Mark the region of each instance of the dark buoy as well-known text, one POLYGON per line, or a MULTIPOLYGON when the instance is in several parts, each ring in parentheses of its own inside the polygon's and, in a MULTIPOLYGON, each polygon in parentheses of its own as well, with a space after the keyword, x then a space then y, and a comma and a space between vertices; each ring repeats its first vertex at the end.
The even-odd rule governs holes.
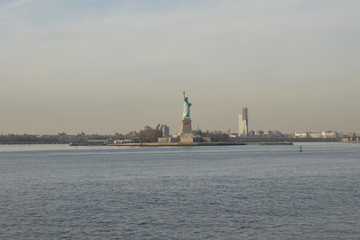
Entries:
POLYGON ((300 146, 299 152, 300 152, 304 151, 302 150, 302 146, 300 146))

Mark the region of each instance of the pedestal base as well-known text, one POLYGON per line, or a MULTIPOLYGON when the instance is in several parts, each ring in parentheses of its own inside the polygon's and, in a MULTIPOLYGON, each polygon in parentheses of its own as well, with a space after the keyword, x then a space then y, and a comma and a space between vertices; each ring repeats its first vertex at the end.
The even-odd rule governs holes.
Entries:
POLYGON ((192 134, 191 119, 192 118, 183 118, 182 121, 181 125, 180 136, 185 135, 187 135, 192 134))

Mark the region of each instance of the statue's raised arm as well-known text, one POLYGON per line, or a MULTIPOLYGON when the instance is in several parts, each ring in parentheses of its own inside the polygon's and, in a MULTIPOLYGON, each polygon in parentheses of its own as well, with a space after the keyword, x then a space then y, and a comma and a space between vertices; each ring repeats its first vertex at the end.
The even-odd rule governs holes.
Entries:
POLYGON ((185 118, 190 118, 190 108, 192 104, 190 102, 189 104, 188 97, 185 96, 185 92, 183 92, 184 100, 184 109, 182 118, 184 119, 185 118))

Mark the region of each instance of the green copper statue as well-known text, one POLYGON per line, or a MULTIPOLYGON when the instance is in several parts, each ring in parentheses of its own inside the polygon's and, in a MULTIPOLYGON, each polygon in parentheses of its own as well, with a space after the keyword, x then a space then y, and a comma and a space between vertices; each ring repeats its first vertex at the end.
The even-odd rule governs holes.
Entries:
POLYGON ((184 98, 184 110, 182 118, 184 119, 185 118, 190 118, 190 108, 192 104, 190 102, 189 104, 188 97, 185 97, 185 92, 183 92, 184 98))

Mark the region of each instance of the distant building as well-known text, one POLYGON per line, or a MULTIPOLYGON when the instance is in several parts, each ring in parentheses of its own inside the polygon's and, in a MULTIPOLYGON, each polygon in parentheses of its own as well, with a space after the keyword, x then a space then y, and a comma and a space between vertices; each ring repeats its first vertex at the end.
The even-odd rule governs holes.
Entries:
POLYGON ((322 133, 320 132, 310 132, 309 134, 308 132, 308 137, 311 138, 319 139, 323 138, 322 135, 322 133))
POLYGON ((239 126, 238 135, 241 136, 248 136, 249 131, 248 128, 248 108, 246 107, 242 109, 242 113, 243 114, 239 115, 239 126))
POLYGON ((161 125, 160 130, 162 133, 163 137, 169 137, 170 135, 170 128, 165 124, 166 125, 161 125))
POLYGON ((360 142, 360 136, 359 138, 360 134, 358 133, 348 133, 350 134, 344 135, 342 136, 341 141, 344 142, 358 142, 356 143, 360 142))
POLYGON ((303 138, 320 139, 334 139, 338 138, 338 134, 336 132, 332 131, 328 131, 324 132, 298 132, 293 135, 297 138, 303 138))
POLYGON ((297 138, 308 138, 308 136, 309 136, 307 132, 297 132, 293 135, 297 138))
POLYGON ((322 138, 327 139, 336 139, 338 136, 336 132, 332 131, 325 131, 327 132, 322 132, 322 138))
POLYGON ((162 132, 162 136, 165 137, 169 137, 170 135, 170 128, 165 124, 158 124, 155 129, 162 132))
POLYGON ((130 143, 134 143, 134 141, 130 139, 125 139, 121 140, 114 140, 113 143, 116 144, 130 143))

